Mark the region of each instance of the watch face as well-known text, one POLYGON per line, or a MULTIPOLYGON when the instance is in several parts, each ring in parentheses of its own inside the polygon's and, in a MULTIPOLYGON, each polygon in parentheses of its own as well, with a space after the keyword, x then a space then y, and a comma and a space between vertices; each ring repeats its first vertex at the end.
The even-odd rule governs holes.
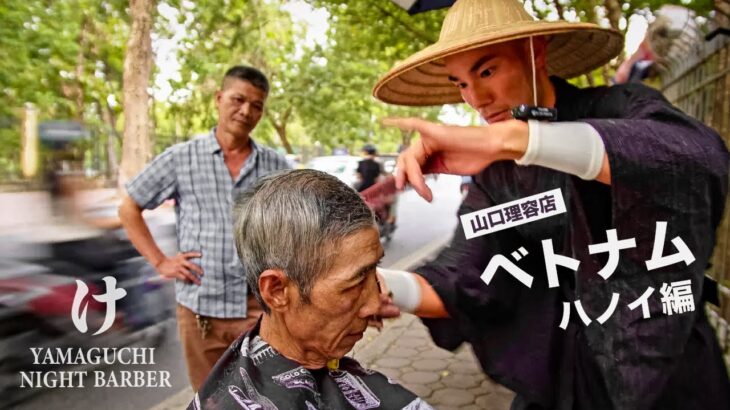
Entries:
POLYGON ((545 121, 553 121, 557 120, 557 109, 547 107, 531 106, 523 104, 512 109, 512 114, 513 118, 525 121, 531 119, 545 121))

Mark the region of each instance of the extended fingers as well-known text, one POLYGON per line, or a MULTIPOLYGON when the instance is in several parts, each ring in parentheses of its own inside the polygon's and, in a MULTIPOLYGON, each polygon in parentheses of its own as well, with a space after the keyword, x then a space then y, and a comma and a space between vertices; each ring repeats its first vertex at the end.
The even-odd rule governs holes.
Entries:
POLYGON ((187 257, 198 257, 201 255, 196 252, 188 252, 186 253, 180 253, 172 258, 167 259, 160 265, 158 269, 163 277, 182 280, 182 281, 194 283, 200 285, 200 280, 199 276, 202 276, 203 272, 201 267, 187 260, 187 257))
POLYGON ((395 127, 400 129, 404 131, 419 131, 419 127, 421 124, 422 120, 415 118, 403 118, 394 117, 390 118, 386 118, 382 120, 382 124, 389 127, 395 127))
POLYGON ((179 279, 190 282, 200 285, 201 283, 199 278, 191 272, 184 266, 183 267, 182 265, 177 267, 176 273, 176 277, 179 279))
POLYGON ((412 117, 408 118, 388 118, 382 119, 381 123, 385 126, 398 128, 403 131, 415 131, 422 135, 435 133, 440 125, 440 124, 417 118, 412 117))
POLYGON ((393 304, 392 298, 386 294, 381 294, 380 299, 381 305, 379 311, 379 316, 383 318, 392 318, 400 316, 400 310, 397 306, 393 304))
POLYGON ((411 155, 404 156, 404 170, 407 180, 413 187, 420 196, 430 202, 432 199, 432 194, 430 189, 426 184, 423 172, 422 167, 428 160, 425 148, 421 141, 417 141, 408 150, 411 155))
POLYGON ((400 190, 404 189, 406 183, 411 184, 418 194, 429 202, 432 200, 432 194, 430 189, 426 184, 420 164, 418 160, 412 152, 405 151, 399 158, 397 162, 396 184, 396 188, 400 190))
POLYGON ((392 304, 388 304, 381 307, 380 311, 380 315, 381 317, 386 319, 390 318, 394 318, 400 316, 400 310, 396 305, 392 304))
POLYGON ((203 275, 203 271, 201 267, 198 265, 191 262, 187 260, 183 261, 183 266, 189 270, 190 270, 201 276, 203 275))

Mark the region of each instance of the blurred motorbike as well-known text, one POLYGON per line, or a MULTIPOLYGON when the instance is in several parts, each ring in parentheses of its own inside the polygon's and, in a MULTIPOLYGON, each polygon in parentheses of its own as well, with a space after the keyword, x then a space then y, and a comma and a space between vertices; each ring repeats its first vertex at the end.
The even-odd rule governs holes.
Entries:
POLYGON ((74 348, 139 346, 156 347, 164 340, 173 318, 172 286, 164 282, 128 242, 104 231, 100 231, 95 235, 78 238, 55 239, 47 242, 25 242, 15 246, 25 251, 11 259, 0 260, 0 382, 0 393, 4 404, 18 402, 39 390, 18 388, 19 371, 62 370, 62 366, 58 368, 34 365, 30 348, 74 348), (106 289, 103 280, 107 275, 117 279, 117 288, 123 288, 128 294, 117 302, 117 312, 113 326, 106 332, 93 337, 94 332, 100 328, 106 313, 106 305, 95 301, 90 295, 103 294, 106 289), (83 333, 76 329, 71 318, 72 307, 77 288, 76 280, 83 281, 89 289, 86 320, 90 331, 83 333))

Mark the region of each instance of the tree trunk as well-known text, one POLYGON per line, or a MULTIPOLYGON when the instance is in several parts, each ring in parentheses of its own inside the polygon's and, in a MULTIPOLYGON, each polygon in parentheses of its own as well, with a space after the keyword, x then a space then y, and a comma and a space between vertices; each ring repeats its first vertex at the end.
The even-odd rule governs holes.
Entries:
POLYGON ((614 29, 619 31, 619 23, 622 16, 622 12, 621 5, 619 0, 605 0, 604 5, 606 9, 607 17, 609 21, 610 26, 614 29))
POLYGON ((283 146, 288 154, 293 154, 293 150, 289 142, 288 142, 285 122, 280 125, 273 121, 270 116, 269 118, 278 135, 283 146))
POLYGON ((85 98, 85 93, 83 81, 85 66, 85 53, 88 46, 88 37, 87 35, 90 23, 88 17, 84 14, 82 17, 81 28, 77 40, 79 47, 76 59, 75 76, 75 83, 74 98, 76 106, 76 119, 82 123, 84 122, 85 98))
POLYGON ((120 188, 132 177, 142 169, 150 158, 151 153, 150 134, 149 95, 147 91, 150 80, 153 58, 151 43, 151 33, 153 21, 153 7, 156 0, 130 0, 130 7, 132 18, 132 27, 125 55, 123 79, 124 111, 124 136, 121 163, 118 184, 120 188))
POLYGON ((730 23, 730 1, 726 0, 714 0, 715 9, 717 12, 716 21, 719 26, 725 26, 730 23))
POLYGON ((97 100, 97 105, 100 116, 107 125, 108 133, 107 132, 106 155, 106 167, 107 177, 110 178, 117 175, 118 171, 118 164, 115 140, 119 140, 120 137, 116 128, 116 120, 113 111, 106 101, 102 105, 102 102, 97 100))
POLYGON ((604 85, 608 85, 607 86, 611 84, 611 77, 608 63, 602 67, 601 71, 604 83, 604 85))
POLYGON ((106 150, 107 166, 107 175, 110 179, 114 176, 118 175, 119 170, 119 166, 117 157, 115 140, 114 135, 108 133, 107 138, 106 150))
POLYGON ((565 20, 564 11, 564 9, 562 5, 560 4, 559 0, 553 0, 553 3, 555 7, 559 17, 560 18, 565 20))
POLYGON ((287 138, 286 125, 293 111, 293 107, 289 106, 281 115, 278 115, 278 121, 275 119, 276 115, 272 112, 267 109, 266 112, 266 116, 269 120, 272 125, 276 130, 282 144, 288 154, 293 154, 293 150, 287 138))

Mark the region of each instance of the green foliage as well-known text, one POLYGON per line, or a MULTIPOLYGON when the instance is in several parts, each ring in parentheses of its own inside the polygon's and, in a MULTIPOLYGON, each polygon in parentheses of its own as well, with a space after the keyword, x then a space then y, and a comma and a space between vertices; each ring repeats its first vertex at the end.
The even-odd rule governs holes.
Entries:
POLYGON ((382 129, 377 120, 388 115, 421 115, 434 119, 440 109, 407 109, 388 106, 371 98, 371 90, 378 77, 386 72, 397 59, 401 59, 436 39, 443 12, 432 13, 411 17, 387 0, 369 2, 315 1, 310 4, 326 9, 330 16, 328 38, 325 44, 305 44, 306 28, 296 24, 282 8, 284 1, 231 0, 197 3, 180 15, 190 35, 181 45, 179 56, 182 64, 181 81, 174 84, 174 88, 192 90, 190 97, 179 103, 171 103, 170 110, 184 124, 183 129, 201 132, 215 124, 215 112, 212 100, 224 71, 234 64, 249 64, 260 68, 269 76, 272 88, 267 105, 267 119, 263 120, 256 132, 257 138, 281 144, 281 126, 293 145, 309 145, 318 140, 324 147, 357 146, 366 141, 383 142, 395 148, 402 138, 399 131, 382 129))
POLYGON ((312 50, 312 59, 319 63, 312 67, 312 92, 301 107, 301 114, 310 133, 324 144, 331 146, 343 145, 353 147, 365 142, 372 142, 381 145, 381 151, 388 147, 393 151, 401 142, 401 131, 380 127, 379 120, 388 116, 419 116, 435 120, 441 107, 412 108, 387 105, 374 99, 371 95, 373 86, 395 63, 437 40, 442 19, 445 14, 443 10, 411 16, 388 0, 379 0, 352 2, 340 0, 316 0, 313 5, 324 8, 330 14, 327 46, 312 50))
MULTIPOLYGON (((273 146, 289 144, 297 151, 317 143, 327 148, 343 145, 355 150, 365 142, 377 143, 382 151, 394 150, 406 136, 399 131, 380 127, 379 119, 389 116, 420 116, 435 120, 441 107, 411 108, 391 106, 378 102, 371 95, 373 85, 393 64, 437 40, 445 9, 411 16, 388 0, 308 0, 309 5, 329 13, 326 41, 316 44, 305 41, 308 29, 287 11, 289 0, 214 0, 197 3, 189 0, 163 0, 159 4, 178 11, 171 21, 162 13, 155 16, 153 39, 178 38, 179 79, 172 81, 172 97, 152 103, 155 152, 207 130, 217 122, 213 96, 227 67, 241 63, 256 66, 269 76, 272 86, 264 119, 255 132, 256 138, 273 146)), ((22 106, 31 101, 39 110, 39 119, 74 119, 82 121, 101 139, 87 147, 91 152, 103 154, 107 139, 120 132, 123 124, 122 101, 122 72, 130 26, 127 0, 69 0, 39 1, 3 0, 0 5, 0 178, 17 172, 22 106)), ((606 26, 609 4, 617 4, 619 29, 625 30, 627 18, 636 13, 649 14, 665 4, 680 4, 706 16, 713 6, 713 0, 616 0, 548 0, 532 6, 536 15, 555 17, 556 12, 606 26)), ((611 73, 598 70, 589 77, 593 84, 602 84, 611 73)), ((155 67, 155 77, 165 71, 165 67, 155 67)), ((587 86, 589 76, 575 80, 587 86)))
POLYGON ((240 64, 255 66, 266 73, 272 85, 272 90, 269 97, 269 107, 276 112, 283 110, 279 100, 287 78, 283 73, 293 69, 289 56, 294 53, 294 28, 287 13, 280 10, 278 3, 254 0, 236 0, 224 1, 219 0, 185 5, 179 17, 188 36, 180 45, 178 57, 181 64, 181 80, 173 83, 173 88, 190 92, 189 98, 170 102, 170 111, 182 124, 185 130, 200 132, 216 124, 216 115, 213 99, 226 70, 232 66, 240 64))
MULTIPOLYGON (((16 171, 18 167, 6 165, 18 160, 22 106, 29 101, 39 109, 39 119, 74 119, 84 121, 88 127, 101 127, 103 122, 96 103, 107 104, 107 101, 121 101, 121 87, 123 54, 128 31, 128 22, 123 3, 98 0, 75 0, 46 2, 7 0, 0 4, 0 92, 3 102, 0 106, 0 118, 9 118, 13 125, 0 131, 0 167, 7 173, 16 171)), ((121 106, 111 106, 117 116, 121 113, 121 106)))

